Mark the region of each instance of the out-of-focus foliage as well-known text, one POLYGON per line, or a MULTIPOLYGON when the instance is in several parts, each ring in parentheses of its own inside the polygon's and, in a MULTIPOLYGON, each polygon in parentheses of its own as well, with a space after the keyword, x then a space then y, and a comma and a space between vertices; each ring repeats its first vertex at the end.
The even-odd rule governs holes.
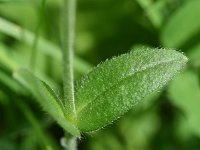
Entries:
POLYGON ((199 124, 200 120, 198 113, 199 111, 199 107, 197 104, 199 103, 200 99, 200 93, 198 77, 195 73, 191 71, 187 71, 177 77, 171 84, 169 88, 169 97, 174 100, 172 102, 181 107, 179 108, 182 109, 183 113, 184 116, 187 117, 188 122, 191 132, 195 132, 192 134, 200 134, 200 128, 198 124, 199 124))
MULTIPOLYGON (((183 4, 183 6, 178 10, 175 13, 169 20, 163 30, 162 33, 161 39, 164 45, 172 47, 180 47, 189 42, 191 38, 197 34, 198 34, 200 26, 200 21, 197 19, 200 13, 199 4, 200 6, 200 1, 196 0, 191 0, 193 1, 188 1, 187 3, 183 4)), ((191 41, 194 42, 196 41, 191 41)))
MULTIPOLYGON (((126 50, 139 45, 147 47, 167 47, 180 49, 188 56, 190 61, 185 71, 174 79, 166 88, 160 91, 159 95, 152 98, 129 112, 122 118, 110 126, 102 130, 89 135, 85 134, 79 141, 79 149, 96 150, 105 150, 109 149, 114 150, 151 150, 179 149, 184 150, 192 149, 197 150, 200 148, 199 120, 200 90, 199 83, 200 73, 200 31, 199 21, 200 11, 199 0, 127 0, 123 1, 109 0, 85 0, 83 1, 77 1, 77 15, 75 53, 75 75, 77 80, 82 75, 90 71, 91 67, 108 58, 127 52, 126 50)), ((62 96, 60 88, 62 83, 61 68, 61 55, 59 47, 59 17, 62 0, 46 0, 45 13, 41 14, 41 1, 29 0, 0 0, 0 150, 11 150, 62 149, 58 140, 64 135, 62 129, 55 124, 50 117, 45 114, 34 100, 33 96, 28 93, 12 76, 13 72, 20 67, 33 68, 34 72, 43 80, 52 86, 62 96), (30 60, 33 60, 32 51, 37 49, 34 68, 30 60), (34 42, 35 37, 38 37, 37 42, 34 42)))

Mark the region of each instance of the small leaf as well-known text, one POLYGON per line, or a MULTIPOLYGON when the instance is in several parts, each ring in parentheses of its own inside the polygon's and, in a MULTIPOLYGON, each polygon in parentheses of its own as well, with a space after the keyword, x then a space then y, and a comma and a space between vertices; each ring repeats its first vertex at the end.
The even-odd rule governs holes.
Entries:
POLYGON ((86 75, 77 83, 75 95, 76 100, 77 120, 77 125, 80 130, 86 132, 93 131, 105 126, 118 118, 125 113, 145 97, 164 86, 174 75, 180 71, 187 62, 187 58, 182 54, 174 50, 158 49, 143 49, 141 50, 137 50, 114 58, 99 65, 92 71, 87 75, 86 75))
POLYGON ((47 84, 36 77, 30 72, 24 69, 21 69, 15 73, 14 76, 19 82, 31 91, 45 111, 49 113, 53 118, 55 120, 66 130, 72 134, 78 136, 80 134, 77 128, 67 120, 66 119, 63 112, 64 112, 64 109, 60 99, 58 97, 54 92, 47 84))

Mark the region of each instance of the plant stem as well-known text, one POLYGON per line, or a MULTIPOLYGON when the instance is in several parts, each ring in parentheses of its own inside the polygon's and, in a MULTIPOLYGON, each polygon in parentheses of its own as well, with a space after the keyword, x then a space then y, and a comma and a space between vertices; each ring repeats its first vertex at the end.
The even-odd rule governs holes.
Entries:
POLYGON ((76 5, 76 1, 74 0, 64 0, 62 19, 61 26, 61 46, 63 53, 63 81, 64 95, 64 99, 63 104, 65 108, 66 112, 66 117, 72 121, 76 119, 75 101, 74 94, 74 73, 73 66, 74 50, 74 46, 75 26, 75 21, 76 5))
MULTIPOLYGON (((65 108, 65 113, 67 118, 72 121, 76 120, 76 110, 75 106, 74 87, 74 69, 73 71, 74 65, 74 44, 75 32, 76 4, 76 0, 64 0, 64 4, 62 17, 61 28, 61 46, 63 53, 63 81, 64 95, 64 99, 63 104, 65 108)), ((66 142, 65 141, 66 147, 65 145, 66 150, 76 150, 77 148, 76 137, 70 136, 70 138, 66 132, 65 138, 66 142)))

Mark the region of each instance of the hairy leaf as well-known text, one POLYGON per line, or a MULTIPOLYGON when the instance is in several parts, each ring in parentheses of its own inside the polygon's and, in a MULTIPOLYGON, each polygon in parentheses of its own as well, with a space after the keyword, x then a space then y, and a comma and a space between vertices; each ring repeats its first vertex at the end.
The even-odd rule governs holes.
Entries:
POLYGON ((181 70, 187 61, 187 58, 182 54, 174 50, 158 49, 143 49, 141 50, 137 50, 114 58, 99 65, 92 71, 87 75, 86 75, 77 83, 75 95, 76 101, 75 101, 77 113, 77 125, 80 130, 86 132, 93 131, 105 126, 115 120, 126 112, 130 109, 145 97, 164 86, 175 74, 181 70))
POLYGON ((30 72, 24 69, 21 69, 14 74, 14 77, 27 88, 31 91, 37 99, 37 100, 46 112, 48 112, 53 118, 55 120, 66 130, 72 134, 78 136, 79 136, 79 132, 77 128, 74 125, 67 121, 64 115, 64 108, 62 104, 60 99, 58 97, 54 92, 47 84, 36 77, 30 72))

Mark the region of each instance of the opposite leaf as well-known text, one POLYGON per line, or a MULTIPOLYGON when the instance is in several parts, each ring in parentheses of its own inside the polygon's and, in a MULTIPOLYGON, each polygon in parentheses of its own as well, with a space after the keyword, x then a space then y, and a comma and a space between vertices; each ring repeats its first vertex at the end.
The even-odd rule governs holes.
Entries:
POLYGON ((62 105, 61 101, 58 97, 54 92, 47 84, 36 77, 30 72, 24 69, 21 69, 14 74, 14 77, 23 85, 33 93, 37 100, 46 112, 48 112, 53 118, 55 120, 67 131, 73 135, 78 136, 79 136, 79 132, 77 128, 69 122, 68 121, 64 116, 64 109, 62 105))
POLYGON ((84 132, 94 131, 105 126, 118 118, 130 109, 146 96, 164 86, 174 75, 180 71, 187 62, 187 58, 182 54, 174 50, 158 49, 144 49, 142 50, 137 50, 114 58, 98 66, 92 71, 87 75, 85 76, 77 83, 75 95, 76 100, 77 120, 77 125, 80 130, 84 132))

